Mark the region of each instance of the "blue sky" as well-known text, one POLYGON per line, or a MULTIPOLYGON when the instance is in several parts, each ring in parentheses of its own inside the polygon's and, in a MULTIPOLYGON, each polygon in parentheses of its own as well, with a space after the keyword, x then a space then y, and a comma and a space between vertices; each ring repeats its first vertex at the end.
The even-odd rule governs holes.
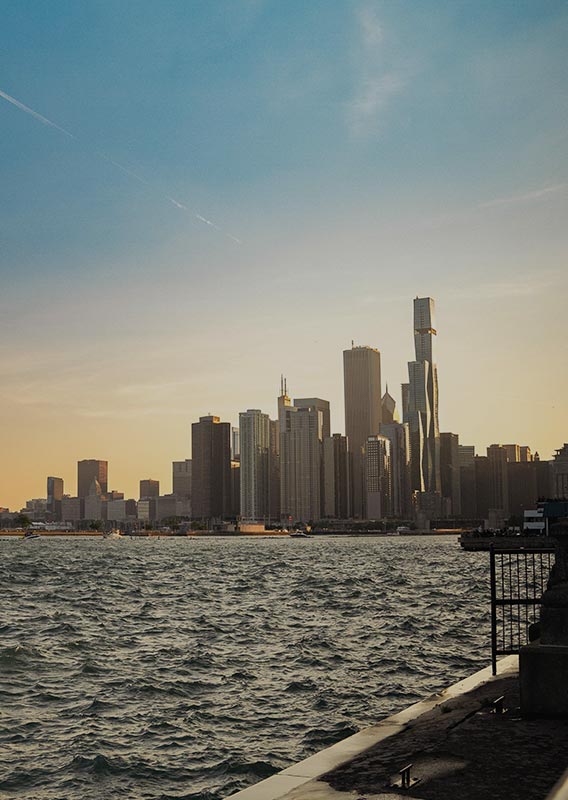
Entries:
MULTIPOLYGON (((381 348, 389 389, 405 379, 406 362, 411 356, 411 298, 429 293, 438 299, 443 426, 482 446, 500 438, 534 437, 528 444, 550 451, 565 438, 554 417, 542 421, 542 398, 564 390, 554 371, 567 355, 559 322, 566 290, 568 10, 565 2, 311 2, 247 0, 228 2, 21 2, 6 5, 0 37, 0 90, 74 135, 72 139, 1 99, 0 206, 0 364, 5 380, 0 399, 13 439, 42 450, 61 450, 61 468, 97 445, 113 453, 122 483, 134 482, 131 461, 120 454, 132 449, 141 418, 156 420, 146 448, 136 451, 149 473, 186 454, 188 424, 200 414, 215 410, 235 421, 242 407, 272 408, 281 370, 287 371, 295 394, 330 397, 337 431, 342 429, 340 352, 352 339, 381 348), (460 391, 472 373, 479 387, 495 386, 496 374, 507 375, 490 417, 463 407, 460 391), (528 353, 541 378, 529 390, 519 361, 528 353)), ((33 481, 43 485, 43 460, 33 481)))

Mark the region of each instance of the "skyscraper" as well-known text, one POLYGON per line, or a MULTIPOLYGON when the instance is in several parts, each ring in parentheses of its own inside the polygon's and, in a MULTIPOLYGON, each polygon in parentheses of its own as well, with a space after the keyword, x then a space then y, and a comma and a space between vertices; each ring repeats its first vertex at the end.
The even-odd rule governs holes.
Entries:
POLYGON ((47 479, 47 511, 53 520, 61 520, 61 502, 63 498, 64 488, 64 482, 62 478, 50 476, 47 479))
POLYGON ((139 491, 139 499, 154 499, 159 497, 160 493, 160 484, 158 480, 148 479, 140 480, 139 491))
POLYGON ((564 443, 563 447, 556 450, 555 455, 551 464, 552 468, 552 487, 553 497, 557 499, 568 499, 568 443, 564 443))
POLYGON ((218 416, 203 416, 197 422, 192 424, 192 513, 193 517, 201 519, 221 518, 230 514, 231 508, 231 490, 230 423, 222 423, 218 416))
POLYGON ((269 502, 270 494, 270 426, 269 416, 256 409, 250 409, 239 414, 240 462, 241 466, 240 479, 240 515, 244 521, 261 521, 267 519, 270 514, 269 502))
POLYGON ((428 297, 418 298, 414 299, 414 325, 415 361, 408 362, 409 378, 409 387, 406 417, 410 427, 412 489, 419 492, 440 492, 440 447, 438 413, 438 390, 437 369, 434 359, 434 338, 436 334, 434 319, 434 300, 428 297))
POLYGON ((381 434, 367 437, 365 449, 366 504, 367 512, 367 518, 377 520, 391 515, 392 480, 391 471, 391 444, 389 439, 381 434))
POLYGON ((321 404, 327 401, 319 401, 319 405, 305 406, 292 405, 284 384, 278 401, 280 440, 280 501, 282 518, 292 521, 310 522, 321 518, 322 484, 322 435, 325 412, 321 404))
POLYGON ((490 508, 496 510, 501 511, 504 515, 508 515, 509 503, 508 480, 508 472, 507 468, 508 458, 507 450, 504 446, 497 444, 493 444, 487 448, 487 454, 489 465, 491 480, 491 503, 490 508))
POLYGON ((381 421, 381 367, 380 352, 376 349, 366 346, 352 346, 352 348, 343 352, 344 373, 345 429, 349 447, 353 455, 352 465, 353 473, 353 492, 352 515, 360 518, 364 516, 365 496, 364 485, 365 481, 364 454, 367 437, 378 434, 381 421))
POLYGON ((382 423, 389 424, 394 422, 399 423, 400 419, 394 398, 389 394, 387 385, 385 393, 382 398, 381 405, 381 419, 382 423))
POLYGON ((279 424, 278 420, 269 420, 269 427, 270 436, 269 457, 269 518, 273 521, 279 521, 281 517, 280 506, 280 439, 279 424))
POLYGON ((172 492, 179 500, 189 500, 191 496, 192 470, 192 462, 190 458, 183 461, 176 461, 172 462, 172 492))
POLYGON ((108 489, 108 461, 90 459, 84 460, 78 462, 78 487, 77 494, 79 498, 85 498, 89 493, 93 480, 98 481, 102 494, 106 496, 108 489))
POLYGON ((319 398, 295 398, 292 404, 297 407, 311 407, 317 409, 320 413, 320 421, 321 429, 319 433, 319 436, 322 441, 331 435, 330 414, 330 402, 319 398))
POLYGON ((237 459, 240 455, 240 434, 239 427, 231 427, 231 459, 237 459))
POLYGON ((460 517, 461 513, 461 481, 459 439, 458 434, 448 433, 440 433, 440 460, 441 494, 445 501, 443 512, 446 516, 460 517))
POLYGON ((409 519, 412 515, 412 497, 410 481, 410 446, 409 427, 407 423, 392 422, 388 423, 381 423, 380 430, 381 434, 390 440, 391 477, 392 487, 391 510, 392 516, 401 519, 409 519))
POLYGON ((323 443, 324 461, 324 497, 323 516, 338 519, 347 519, 350 515, 351 481, 351 454, 348 450, 348 444, 347 437, 334 433, 333 436, 325 438, 323 443))

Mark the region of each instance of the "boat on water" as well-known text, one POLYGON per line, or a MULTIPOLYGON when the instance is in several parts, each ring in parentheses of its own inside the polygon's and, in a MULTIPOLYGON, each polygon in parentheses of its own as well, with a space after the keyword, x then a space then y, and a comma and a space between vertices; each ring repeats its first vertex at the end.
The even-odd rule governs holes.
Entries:
POLYGON ((310 538, 310 537, 305 531, 299 530, 293 530, 288 533, 288 536, 292 538, 310 538))
POLYGON ((31 531, 27 530, 22 538, 26 540, 31 539, 37 539, 41 538, 40 534, 36 531, 32 530, 31 531))
POLYGON ((121 537, 121 532, 117 529, 112 529, 111 531, 105 532, 103 534, 103 538, 108 539, 116 539, 121 537))

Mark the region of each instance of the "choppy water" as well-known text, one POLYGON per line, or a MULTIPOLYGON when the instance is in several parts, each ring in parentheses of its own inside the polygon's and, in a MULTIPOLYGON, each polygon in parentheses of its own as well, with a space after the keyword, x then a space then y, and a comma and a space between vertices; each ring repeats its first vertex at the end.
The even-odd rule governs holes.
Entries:
POLYGON ((263 778, 489 663, 488 566, 485 554, 462 554, 454 538, 404 538, 220 539, 149 539, 135 540, 68 539, 0 540, 0 796, 33 800, 185 799, 216 800, 263 778))

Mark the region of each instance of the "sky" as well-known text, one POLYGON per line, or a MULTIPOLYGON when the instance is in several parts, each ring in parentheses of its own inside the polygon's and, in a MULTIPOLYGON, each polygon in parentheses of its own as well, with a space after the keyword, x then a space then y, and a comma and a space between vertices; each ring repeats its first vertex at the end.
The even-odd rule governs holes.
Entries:
POLYGON ((431 295, 436 301, 441 430, 459 433, 462 444, 521 443, 549 458, 568 438, 568 339, 566 332, 568 216, 568 5, 553 0, 388 2, 328 0, 58 0, 24 0, 5 4, 0 34, 0 505, 18 510, 28 498, 45 496, 46 475, 63 476, 67 493, 76 494, 76 460, 92 457, 109 460, 109 486, 137 498, 140 478, 160 478, 162 492, 171 492, 171 461, 191 457, 190 423, 211 412, 237 425, 239 411, 256 407, 275 416, 281 373, 286 374, 291 397, 319 396, 331 401, 333 432, 344 432, 342 353, 353 341, 381 350, 383 382, 397 401, 413 355, 412 298, 431 295))

